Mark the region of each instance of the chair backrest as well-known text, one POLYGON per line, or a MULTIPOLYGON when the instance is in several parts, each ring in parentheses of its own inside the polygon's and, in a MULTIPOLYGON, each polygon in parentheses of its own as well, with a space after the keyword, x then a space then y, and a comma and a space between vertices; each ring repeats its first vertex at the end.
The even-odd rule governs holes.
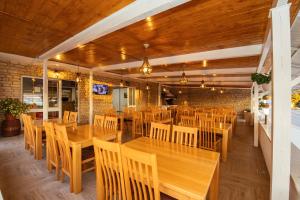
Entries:
POLYGON ((200 129, 199 147, 205 149, 209 150, 216 151, 216 137, 215 124, 214 120, 210 119, 203 121, 201 126, 200 129))
POLYGON ((105 116, 103 115, 95 115, 94 118, 94 126, 99 127, 101 127, 102 128, 104 124, 105 116))
POLYGON ((180 125, 182 126, 191 127, 195 127, 196 125, 195 117, 193 116, 187 116, 183 115, 182 117, 181 115, 180 125))
POLYGON ((151 200, 159 200, 160 198, 159 186, 157 164, 157 160, 156 155, 135 150, 122 145, 121 148, 121 152, 124 172, 124 176, 125 184, 127 199, 134 200, 150 199, 151 200))
POLYGON ((64 111, 63 118, 63 122, 65 123, 69 122, 69 118, 70 112, 68 111, 64 111))
POLYGON ((162 119, 160 120, 169 120, 170 119, 171 121, 172 117, 171 114, 171 110, 164 110, 166 111, 162 111, 162 116, 161 117, 162 119))
POLYGON ((139 135, 143 136, 143 121, 142 114, 141 112, 137 112, 133 114, 132 119, 132 132, 133 136, 139 135))
POLYGON ((78 113, 76 112, 70 112, 69 118, 69 122, 73 122, 77 123, 77 117, 78 113))
POLYGON ((65 171, 70 173, 70 176, 72 171, 72 166, 71 164, 72 160, 70 146, 67 134, 66 126, 62 125, 55 124, 54 126, 56 137, 57 135, 57 141, 59 149, 60 157, 61 155, 62 169, 65 171))
POLYGON ((122 162, 121 157, 120 144, 116 143, 109 142, 94 138, 93 140, 96 164, 96 179, 97 195, 97 199, 103 199, 103 198, 99 198, 104 196, 104 200, 105 199, 116 199, 114 200, 121 199, 126 199, 125 187, 124 180, 122 162))
POLYGON ((172 130, 172 142, 175 143, 176 143, 189 146, 192 147, 197 147, 198 139, 197 135, 198 130, 197 128, 180 126, 173 125, 172 130))
POLYGON ((213 117, 214 121, 217 123, 226 123, 226 115, 224 114, 215 114, 213 117))
POLYGON ((167 124, 163 124, 157 123, 152 122, 151 124, 150 133, 150 138, 151 138, 163 141, 170 141, 170 130, 171 126, 167 124))
POLYGON ((35 134, 34 132, 36 131, 33 125, 33 121, 31 116, 29 115, 25 115, 24 120, 25 118, 25 125, 27 142, 30 146, 35 146, 35 134))
POLYGON ((58 162, 59 158, 59 151, 56 136, 53 123, 51 122, 44 122, 44 124, 46 135, 46 141, 47 152, 48 154, 46 155, 50 157, 46 158, 54 162, 58 162))
POLYGON ((116 117, 112 117, 106 116, 105 118, 103 127, 106 129, 110 130, 114 130, 116 131, 118 127, 118 118, 116 117))
POLYGON ((206 119, 208 115, 207 113, 201 112, 196 112, 195 115, 195 122, 197 127, 200 127, 201 125, 201 121, 206 119))

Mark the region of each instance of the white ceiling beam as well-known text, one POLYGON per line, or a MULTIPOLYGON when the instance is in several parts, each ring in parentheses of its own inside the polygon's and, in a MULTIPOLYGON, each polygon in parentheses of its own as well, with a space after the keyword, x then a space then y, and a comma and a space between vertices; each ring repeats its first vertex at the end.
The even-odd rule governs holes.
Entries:
MULTIPOLYGON (((262 49, 262 44, 257 44, 259 45, 253 45, 237 47, 231 48, 221 49, 209 51, 192 53, 188 54, 179 55, 150 59, 149 61, 152 66, 158 65, 173 64, 189 62, 201 61, 204 60, 211 60, 224 59, 241 57, 245 57, 258 55, 260 54, 262 49)), ((134 68, 139 67, 141 66, 143 61, 142 60, 140 61, 136 61, 132 62, 115 64, 111 65, 94 67, 92 71, 101 71, 116 70, 124 68, 134 68)))
MULTIPOLYGON (((251 82, 251 80, 250 76, 248 77, 207 77, 203 76, 205 77, 198 77, 188 78, 188 81, 203 81, 201 80, 208 81, 247 81, 251 82)), ((152 81, 163 82, 175 81, 179 83, 179 80, 180 82, 181 78, 161 78, 153 79, 149 78, 148 80, 152 81)))
MULTIPOLYGON (((238 68, 220 69, 201 70, 195 70, 185 71, 185 73, 187 76, 194 75, 199 75, 218 74, 246 74, 253 73, 256 71, 256 67, 250 67, 248 68, 238 68)), ((149 78, 153 77, 162 76, 180 76, 182 75, 182 71, 174 71, 172 72, 155 72, 150 74, 149 78)), ((133 77, 141 77, 141 74, 139 73, 137 74, 129 74, 126 76, 133 77)))
MULTIPOLYGON (((247 86, 251 87, 252 84, 249 82, 205 82, 205 84, 210 85, 214 85, 223 86, 230 85, 235 86, 233 85, 243 86, 247 86)), ((200 87, 201 81, 197 82, 190 82, 185 86, 191 85, 199 85, 200 87)), ((180 85, 179 84, 178 82, 163 82, 163 84, 174 85, 172 84, 176 85, 180 85)), ((184 86, 186 85, 182 85, 184 86)))
POLYGON ((151 16, 175 7, 190 1, 191 0, 161 0, 157 1, 145 0, 137 0, 132 3, 109 16, 103 19, 91 26, 82 31, 41 55, 39 58, 44 59, 48 59, 53 57, 58 54, 68 51, 75 48, 79 45, 82 45, 108 34, 137 22, 144 19, 149 16, 151 16))

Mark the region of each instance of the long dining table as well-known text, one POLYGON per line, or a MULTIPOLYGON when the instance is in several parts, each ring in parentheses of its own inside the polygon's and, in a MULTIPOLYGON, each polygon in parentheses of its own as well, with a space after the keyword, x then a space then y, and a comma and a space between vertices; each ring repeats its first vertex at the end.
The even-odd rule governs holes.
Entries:
POLYGON ((141 151, 156 154, 157 158, 157 162, 159 185, 159 190, 164 193, 174 198, 183 200, 188 199, 203 200, 208 198, 213 200, 218 199, 219 171, 219 159, 220 155, 219 153, 205 150, 168 142, 160 141, 146 137, 141 137, 124 144, 126 146, 141 151))
MULTIPOLYGON (((72 158, 73 180, 73 190, 75 194, 80 193, 82 189, 82 149, 88 147, 93 146, 93 139, 94 137, 99 139, 108 141, 116 139, 116 138, 120 131, 117 131, 100 128, 93 125, 86 124, 88 125, 79 125, 75 127, 67 124, 67 133, 72 153, 72 158)), ((36 132, 36 146, 41 147, 36 149, 38 155, 35 159, 42 159, 42 137, 43 123, 39 121, 35 121, 35 126, 39 129, 36 132)), ((60 120, 43 120, 46 121, 51 121, 58 124, 62 125, 66 125, 60 120)))
POLYGON ((222 161, 226 161, 227 160, 228 150, 230 146, 233 130, 233 125, 229 123, 215 123, 215 129, 216 133, 222 135, 222 152, 221 157, 222 155, 222 161))

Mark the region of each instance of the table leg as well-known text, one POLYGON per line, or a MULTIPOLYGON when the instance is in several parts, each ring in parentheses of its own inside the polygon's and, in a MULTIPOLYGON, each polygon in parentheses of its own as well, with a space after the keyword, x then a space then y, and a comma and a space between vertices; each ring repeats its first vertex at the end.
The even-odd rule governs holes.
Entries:
POLYGON ((35 159, 37 160, 41 160, 42 158, 42 129, 38 128, 35 128, 35 153, 34 151, 35 159))
POLYGON ((222 139, 222 160, 225 161, 227 160, 228 140, 228 130, 223 130, 222 139))
POLYGON ((69 183, 73 185, 73 192, 76 194, 81 192, 82 188, 82 158, 81 145, 79 144, 75 144, 73 145, 72 146, 72 172, 73 184, 71 183, 69 183))
POLYGON ((228 140, 228 150, 231 150, 231 145, 232 139, 233 129, 231 124, 231 127, 228 132, 229 137, 228 140))
POLYGON ((209 193, 208 196, 210 200, 216 200, 218 199, 219 187, 219 162, 218 160, 216 167, 213 177, 210 187, 209 193))

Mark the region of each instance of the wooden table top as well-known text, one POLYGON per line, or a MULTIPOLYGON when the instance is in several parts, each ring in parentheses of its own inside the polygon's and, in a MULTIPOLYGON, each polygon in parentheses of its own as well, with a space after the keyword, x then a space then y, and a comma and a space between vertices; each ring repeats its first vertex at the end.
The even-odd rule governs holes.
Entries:
POLYGON ((80 125, 75 128, 75 129, 71 127, 67 129, 68 138, 71 146, 75 144, 79 144, 83 147, 85 147, 93 145, 93 138, 95 137, 106 141, 113 140, 117 137, 118 131, 110 130, 97 127, 96 126, 87 124, 88 125, 80 125))
POLYGON ((34 120, 34 125, 38 127, 39 128, 43 128, 43 123, 46 122, 51 122, 56 123, 62 125, 70 126, 70 125, 74 124, 74 122, 66 123, 63 122, 63 119, 57 118, 53 118, 55 119, 49 119, 45 120, 41 119, 37 120, 34 120))
POLYGON ((165 193, 174 196, 174 193, 182 195, 188 198, 197 199, 205 199, 207 195, 214 173, 219 161, 220 154, 218 153, 190 147, 173 143, 160 141, 144 137, 142 137, 123 144, 131 148, 145 152, 154 153, 157 155, 158 172, 160 185, 160 190, 165 193))

